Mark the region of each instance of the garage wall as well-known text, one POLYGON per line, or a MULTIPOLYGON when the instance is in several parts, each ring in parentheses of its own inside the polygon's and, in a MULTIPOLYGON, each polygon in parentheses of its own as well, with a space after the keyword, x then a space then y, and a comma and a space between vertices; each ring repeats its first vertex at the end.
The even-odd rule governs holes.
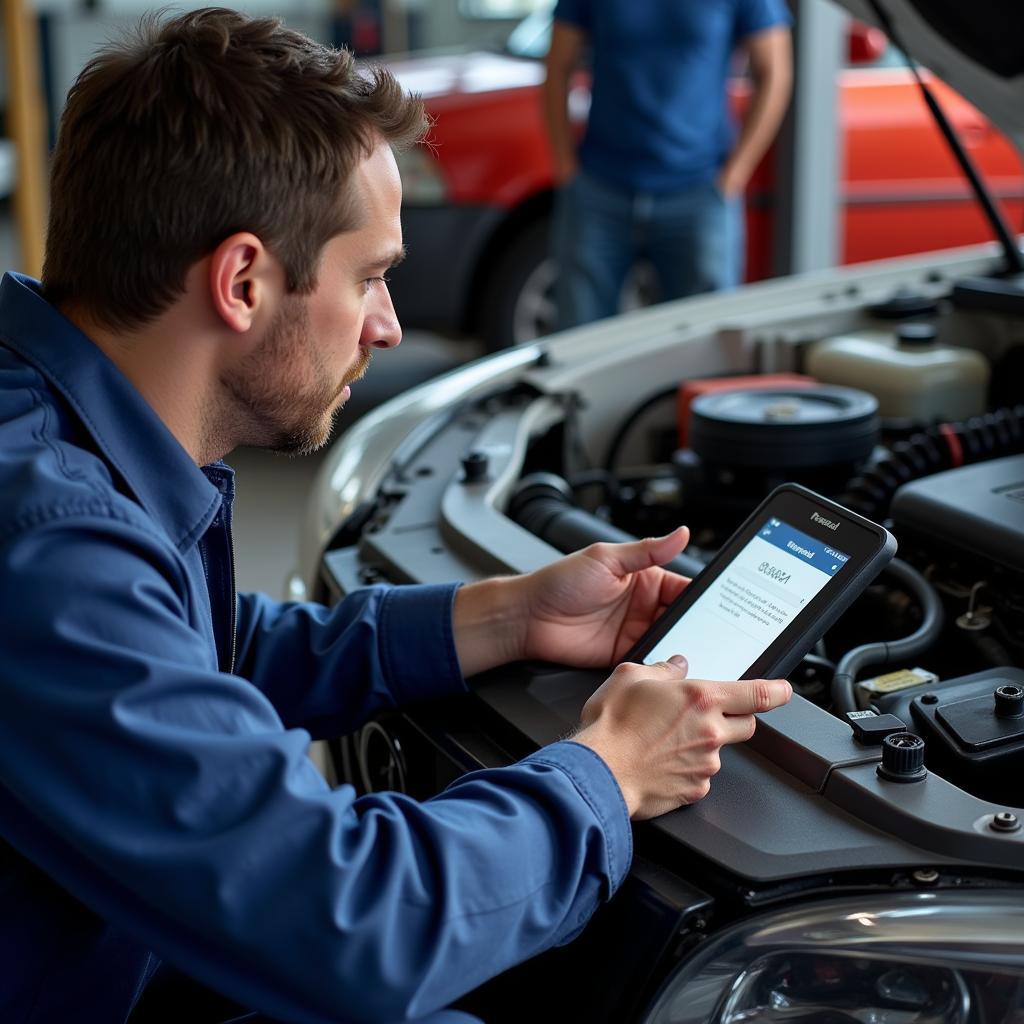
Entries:
MULTIPOLYGON (((53 118, 58 118, 68 90, 79 72, 96 50, 130 27, 145 13, 159 5, 138 0, 105 0, 94 10, 84 9, 81 0, 43 0, 32 5, 37 13, 48 15, 51 52, 50 82, 54 107, 53 118)), ((323 41, 330 41, 330 3, 326 0, 282 3, 271 0, 250 0, 245 4, 216 0, 216 4, 258 15, 283 16, 289 26, 323 41)), ((173 10, 179 12, 210 6, 215 0, 204 2, 183 2, 175 0, 173 10)))

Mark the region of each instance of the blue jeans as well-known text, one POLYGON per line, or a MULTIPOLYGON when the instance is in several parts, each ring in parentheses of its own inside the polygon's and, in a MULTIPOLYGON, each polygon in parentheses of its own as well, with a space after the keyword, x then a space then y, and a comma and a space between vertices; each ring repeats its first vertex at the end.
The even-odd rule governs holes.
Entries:
POLYGON ((711 181, 676 193, 652 193, 627 191, 581 171, 558 192, 552 234, 553 255, 560 268, 555 288, 559 330, 616 314, 625 276, 636 262, 647 259, 653 266, 659 283, 659 299, 666 300, 738 285, 741 281, 744 243, 741 200, 724 198, 711 181))

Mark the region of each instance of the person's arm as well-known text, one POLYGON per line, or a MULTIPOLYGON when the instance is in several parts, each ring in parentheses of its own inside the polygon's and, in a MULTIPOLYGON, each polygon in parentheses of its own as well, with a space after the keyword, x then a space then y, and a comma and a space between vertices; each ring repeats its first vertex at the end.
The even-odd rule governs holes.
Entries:
POLYGON ((748 37, 743 43, 748 55, 752 91, 735 146, 719 172, 718 187, 723 194, 731 197, 742 193, 761 158, 776 135, 789 101, 792 84, 792 60, 790 32, 787 26, 777 25, 748 37))
MULTIPOLYGON (((266 697, 245 679, 217 672, 208 640, 190 622, 189 581, 174 547, 143 525, 94 512, 40 516, 0 545, 0 589, 4 658, 0 681, 0 836, 90 910, 209 986, 275 1018, 310 1022, 400 1020, 431 1012, 525 957, 572 937, 624 878, 632 854, 628 814, 617 784, 600 754, 577 743, 555 743, 515 766, 468 775, 425 804, 391 792, 357 798, 349 785, 330 789, 307 757, 308 734, 285 729, 266 697)), ((349 675, 339 664, 337 686, 344 687, 349 675)))
POLYGON ((466 677, 514 660, 538 659, 586 668, 607 667, 622 659, 654 621, 678 597, 690 581, 661 567, 683 551, 690 534, 683 526, 665 536, 618 544, 596 543, 539 569, 516 577, 497 577, 464 587, 455 595, 453 629, 457 656, 466 677))
POLYGON ((461 587, 445 585, 368 588, 350 595, 332 610, 310 603, 279 604, 262 595, 241 595, 238 602, 236 674, 251 681, 267 696, 286 725, 298 725, 318 736, 347 732, 377 712, 466 691, 465 678, 517 660, 536 658, 584 667, 604 667, 614 664, 679 593, 688 581, 659 567, 683 550, 689 534, 684 527, 667 536, 618 545, 596 544, 532 573, 511 577, 494 577, 461 587))
POLYGON ((551 150, 556 186, 572 178, 577 169, 576 145, 569 113, 569 94, 572 75, 576 69, 587 37, 585 31, 579 26, 556 18, 553 22, 550 48, 545 61, 546 76, 542 89, 542 107, 551 150))
POLYGON ((456 653, 452 628, 452 608, 456 584, 440 585, 391 587, 375 586, 356 591, 330 609, 314 603, 278 603, 261 594, 239 594, 236 606, 236 674, 252 682, 268 699, 287 727, 300 726, 317 738, 348 733, 378 713, 435 698, 467 692, 456 653))

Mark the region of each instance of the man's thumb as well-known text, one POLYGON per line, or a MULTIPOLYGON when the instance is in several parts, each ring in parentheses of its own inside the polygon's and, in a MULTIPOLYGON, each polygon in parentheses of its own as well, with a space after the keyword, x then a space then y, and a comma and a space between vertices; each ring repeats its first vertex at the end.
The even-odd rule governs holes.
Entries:
POLYGON ((622 544, 611 549, 615 563, 614 568, 619 574, 623 574, 662 565, 677 556, 685 547, 689 539, 688 527, 682 526, 666 535, 622 544))

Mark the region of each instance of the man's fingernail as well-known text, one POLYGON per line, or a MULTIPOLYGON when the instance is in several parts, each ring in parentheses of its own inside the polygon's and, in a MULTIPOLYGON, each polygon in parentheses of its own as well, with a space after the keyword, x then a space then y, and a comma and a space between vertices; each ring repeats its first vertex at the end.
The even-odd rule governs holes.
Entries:
POLYGON ((668 662, 682 668, 687 667, 687 660, 682 656, 677 654, 669 657, 668 662))

